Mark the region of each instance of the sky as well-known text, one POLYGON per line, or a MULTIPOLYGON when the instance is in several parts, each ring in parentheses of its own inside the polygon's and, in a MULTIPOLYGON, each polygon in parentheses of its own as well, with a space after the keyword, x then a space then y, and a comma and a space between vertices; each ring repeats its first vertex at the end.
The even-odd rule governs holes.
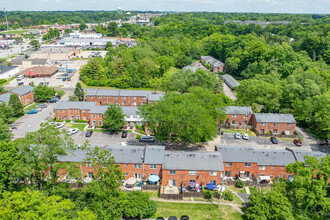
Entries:
POLYGON ((132 10, 145 11, 197 11, 226 12, 248 12, 271 13, 307 13, 330 14, 330 0, 0 0, 0 9, 4 8, 8 11, 17 10, 35 11, 78 10, 115 10, 119 7, 126 11, 132 10))

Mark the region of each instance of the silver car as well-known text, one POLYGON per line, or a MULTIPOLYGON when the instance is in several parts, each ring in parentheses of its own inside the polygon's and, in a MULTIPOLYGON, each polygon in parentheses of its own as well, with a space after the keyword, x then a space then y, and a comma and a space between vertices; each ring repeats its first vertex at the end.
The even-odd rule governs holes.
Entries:
POLYGON ((240 139, 240 133, 235 133, 235 137, 234 135, 235 139, 240 139))
POLYGON ((247 133, 243 133, 242 138, 245 140, 249 140, 249 137, 247 133))

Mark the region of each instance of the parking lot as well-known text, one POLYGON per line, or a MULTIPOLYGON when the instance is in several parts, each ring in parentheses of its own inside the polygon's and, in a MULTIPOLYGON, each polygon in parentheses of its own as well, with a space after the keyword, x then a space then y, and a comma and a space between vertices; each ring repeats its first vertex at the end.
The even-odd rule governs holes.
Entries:
POLYGON ((77 133, 72 135, 73 140, 74 138, 75 144, 83 144, 88 140, 89 140, 91 145, 98 145, 102 146, 107 145, 121 145, 122 142, 125 142, 130 139, 134 139, 136 138, 136 134, 132 133, 128 133, 128 134, 127 138, 121 138, 121 132, 117 133, 103 132, 93 132, 92 136, 90 137, 85 137, 86 132, 84 131, 80 131, 77 133))
POLYGON ((292 141, 286 140, 279 140, 278 138, 278 144, 273 144, 270 140, 270 138, 266 138, 260 137, 249 136, 249 140, 245 140, 240 137, 240 139, 235 139, 234 134, 232 133, 223 133, 225 134, 221 135, 221 139, 220 143, 223 145, 240 146, 250 146, 254 148, 273 149, 285 149, 286 147, 295 148, 301 148, 310 151, 311 149, 309 145, 304 143, 302 147, 297 147, 292 141))

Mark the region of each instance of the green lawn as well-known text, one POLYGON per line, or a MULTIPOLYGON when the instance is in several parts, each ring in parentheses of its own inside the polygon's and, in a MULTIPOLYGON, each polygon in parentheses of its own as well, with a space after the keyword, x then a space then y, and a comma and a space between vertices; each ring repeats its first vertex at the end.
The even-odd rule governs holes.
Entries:
POLYGON ((250 194, 254 193, 258 191, 257 189, 253 187, 249 187, 250 193, 250 194))
POLYGON ((1 85, 4 86, 8 84, 10 84, 8 83, 16 78, 15 76, 14 76, 10 78, 3 84, 1 85))
POLYGON ((81 131, 84 131, 84 128, 88 125, 85 123, 65 123, 65 126, 71 128, 76 128, 81 131))
POLYGON ((229 133, 241 133, 239 134, 247 133, 249 136, 256 136, 254 132, 250 130, 249 130, 246 132, 246 129, 237 129, 237 131, 234 130, 236 129, 221 129, 221 131, 229 133))
POLYGON ((61 90, 55 90, 56 93, 61 95, 62 97, 65 93, 66 95, 66 92, 61 90))
POLYGON ((242 215, 233 208, 227 205, 222 205, 219 210, 216 204, 204 204, 182 203, 158 202, 156 202, 157 208, 157 213, 153 217, 157 218, 158 217, 162 217, 167 218, 170 216, 175 216, 179 218, 183 215, 188 215, 190 219, 194 220, 213 219, 211 220, 220 219, 224 219, 229 220, 233 219, 237 220, 242 219, 242 215))
POLYGON ((38 103, 33 103, 33 104, 25 108, 25 111, 29 111, 33 109, 35 109, 36 106, 40 104, 41 103, 36 102, 38 103))
POLYGON ((0 33, 13 34, 22 34, 30 31, 34 31, 32 30, 8 30, 10 31, 5 31, 0 33))
POLYGON ((159 198, 158 191, 143 191, 144 193, 149 195, 149 198, 159 198))

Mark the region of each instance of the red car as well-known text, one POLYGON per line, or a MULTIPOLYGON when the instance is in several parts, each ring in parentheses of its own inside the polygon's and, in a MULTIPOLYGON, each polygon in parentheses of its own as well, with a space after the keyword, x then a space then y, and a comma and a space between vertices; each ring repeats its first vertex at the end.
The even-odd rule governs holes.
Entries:
POLYGON ((302 146, 302 142, 298 139, 294 139, 293 142, 296 146, 302 146))

